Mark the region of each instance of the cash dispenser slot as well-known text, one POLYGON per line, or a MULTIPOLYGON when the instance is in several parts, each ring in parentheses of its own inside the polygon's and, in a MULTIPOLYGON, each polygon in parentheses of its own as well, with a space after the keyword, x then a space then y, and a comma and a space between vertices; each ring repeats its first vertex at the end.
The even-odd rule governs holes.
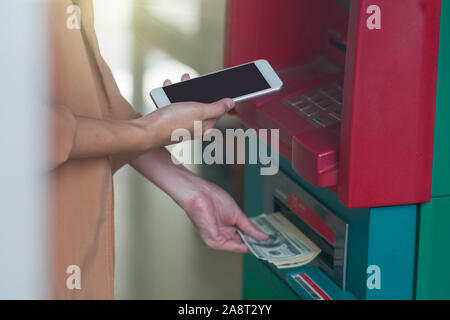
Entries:
POLYGON ((348 228, 348 224, 340 218, 299 185, 281 171, 277 175, 265 177, 264 186, 265 198, 264 209, 265 213, 280 212, 321 249, 320 255, 315 259, 303 267, 310 267, 315 266, 319 268, 343 290, 345 290, 346 284, 346 265, 348 228))

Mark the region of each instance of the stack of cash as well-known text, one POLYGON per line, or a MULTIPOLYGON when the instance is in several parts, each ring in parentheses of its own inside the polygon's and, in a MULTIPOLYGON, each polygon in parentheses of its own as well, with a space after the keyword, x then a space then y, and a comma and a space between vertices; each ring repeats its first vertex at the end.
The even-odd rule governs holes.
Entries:
POLYGON ((297 228, 285 217, 280 213, 274 213, 270 214, 263 214, 250 219, 260 230, 269 235, 269 239, 262 241, 256 240, 240 231, 238 231, 244 243, 248 246, 250 250, 257 258, 268 261, 280 269, 287 268, 299 267, 312 261, 320 254, 321 250, 305 235, 297 228))

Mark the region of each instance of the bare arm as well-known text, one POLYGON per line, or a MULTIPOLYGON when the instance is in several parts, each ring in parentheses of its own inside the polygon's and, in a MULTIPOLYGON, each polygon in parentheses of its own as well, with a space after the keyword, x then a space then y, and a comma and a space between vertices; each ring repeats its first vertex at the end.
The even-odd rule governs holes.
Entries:
POLYGON ((164 148, 150 151, 142 155, 131 163, 134 168, 166 193, 185 210, 188 216, 197 230, 204 243, 209 247, 213 249, 247 253, 248 249, 236 232, 238 228, 256 239, 263 240, 268 236, 261 232, 245 215, 229 194, 217 186, 200 178, 181 165, 177 165, 172 162, 170 153, 164 148))
POLYGON ((73 159, 128 154, 140 154, 152 149, 171 144, 171 135, 174 130, 182 128, 193 132, 194 126, 194 121, 203 121, 205 131, 212 126, 216 120, 233 106, 233 101, 229 99, 224 99, 212 104, 205 104, 189 102, 185 103, 176 103, 158 110, 140 118, 128 120, 106 120, 83 117, 75 115, 66 107, 57 107, 53 108, 51 125, 52 143, 51 167, 56 167, 69 159, 73 159))
POLYGON ((72 147, 69 156, 70 159, 97 157, 127 153, 142 152, 159 143, 152 137, 146 135, 144 130, 136 121, 130 120, 125 121, 119 120, 101 120, 75 116, 76 124, 75 134, 72 147))
MULTIPOLYGON (((229 194, 217 186, 200 178, 182 166, 173 163, 170 154, 164 147, 147 152, 130 163, 135 169, 165 192, 184 209, 206 245, 213 249, 224 250, 244 253, 250 252, 237 233, 237 228, 257 239, 264 240, 268 236, 258 230, 245 215, 229 194)), ((184 74, 182 80, 188 80, 190 75, 184 74)), ((208 126, 214 125, 215 121, 210 120, 208 126)), ((170 81, 166 80, 164 85, 169 85, 170 81)))

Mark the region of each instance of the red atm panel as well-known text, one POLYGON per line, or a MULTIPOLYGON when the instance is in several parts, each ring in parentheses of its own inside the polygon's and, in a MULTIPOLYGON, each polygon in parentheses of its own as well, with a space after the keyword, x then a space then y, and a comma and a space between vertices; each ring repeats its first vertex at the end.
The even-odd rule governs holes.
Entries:
POLYGON ((375 206, 427 202, 431 196, 431 179, 438 54, 441 1, 432 0, 384 1, 378 0, 372 1, 352 1, 352 15, 354 19, 350 26, 351 39, 345 78, 349 85, 345 92, 341 136, 341 173, 339 177, 339 194, 341 201, 352 206, 375 206), (381 9, 382 29, 373 31, 365 27, 367 18, 366 9, 372 5, 378 5, 381 9))
POLYGON ((236 109, 237 115, 249 126, 256 128, 280 128, 280 153, 290 160, 295 171, 306 180, 317 186, 330 188, 337 193, 341 202, 349 207, 367 207, 426 202, 430 197, 437 68, 441 0, 413 0, 403 1, 287 0, 282 1, 260 0, 229 0, 227 11, 226 67, 258 59, 267 59, 275 68, 285 84, 284 89, 277 95, 240 104, 236 109), (375 13, 381 29, 370 27, 375 13))

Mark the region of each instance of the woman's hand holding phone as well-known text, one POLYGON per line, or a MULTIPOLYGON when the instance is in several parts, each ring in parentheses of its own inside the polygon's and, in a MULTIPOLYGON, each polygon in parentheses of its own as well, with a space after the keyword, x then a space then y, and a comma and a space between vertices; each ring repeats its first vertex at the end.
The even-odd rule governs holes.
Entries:
MULTIPOLYGON (((197 230, 203 242, 211 249, 222 250, 249 254, 249 250, 237 233, 237 228, 256 239, 265 240, 269 237, 260 231, 245 215, 230 195, 219 187, 197 176, 182 166, 173 164, 171 157, 166 149, 160 148, 146 153, 131 163, 135 168, 170 196, 177 203, 183 208, 197 230)), ((170 138, 173 128, 184 128, 193 131, 193 120, 203 120, 203 127, 204 131, 214 126, 218 119, 235 105, 232 99, 224 99, 216 103, 211 104, 193 103, 175 103, 159 109, 147 116, 149 117, 157 113, 160 122, 158 126, 162 126, 161 131, 161 137, 165 136, 170 138)), ((188 80, 190 75, 184 75, 181 80, 188 80)), ((169 85, 170 81, 166 80, 163 85, 169 85)), ((154 132, 156 127, 146 131, 154 132)), ((147 120, 144 116, 141 120, 147 120)))
MULTIPOLYGON (((194 102, 185 102, 175 103, 159 109, 147 115, 135 120, 135 123, 142 132, 143 146, 145 150, 174 143, 171 139, 172 133, 177 129, 185 129, 189 131, 193 137, 194 131, 194 121, 202 121, 202 125, 203 133, 214 126, 218 120, 226 113, 236 105, 232 99, 226 98, 211 104, 207 104, 194 102)), ((183 81, 188 80, 190 75, 186 74, 180 79, 183 81)), ((170 80, 166 80, 164 83, 165 86, 171 84, 170 80)))

